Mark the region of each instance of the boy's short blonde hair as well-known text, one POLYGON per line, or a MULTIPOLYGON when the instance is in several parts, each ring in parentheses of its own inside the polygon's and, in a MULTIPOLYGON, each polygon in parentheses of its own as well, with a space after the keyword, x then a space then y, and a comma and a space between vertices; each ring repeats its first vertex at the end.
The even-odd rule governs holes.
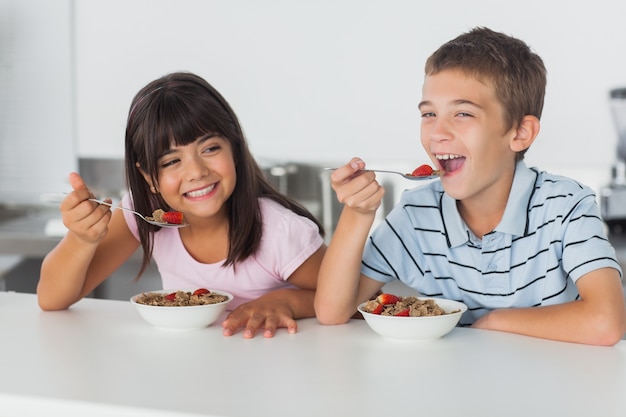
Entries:
MULTIPOLYGON (((525 115, 532 115, 540 119, 543 108, 547 78, 547 73, 542 59, 524 42, 511 36, 482 27, 477 27, 444 44, 427 59, 425 66, 425 75, 432 75, 448 69, 459 69, 483 82, 490 82, 494 86, 496 94, 504 109, 505 125, 506 130, 516 127, 525 115)), ((525 151, 518 154, 518 159, 522 159, 525 151)))

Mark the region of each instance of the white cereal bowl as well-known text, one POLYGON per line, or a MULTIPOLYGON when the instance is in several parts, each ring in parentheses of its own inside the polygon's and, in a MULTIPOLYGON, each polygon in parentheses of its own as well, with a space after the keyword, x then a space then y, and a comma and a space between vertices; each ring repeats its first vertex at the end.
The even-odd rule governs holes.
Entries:
MULTIPOLYGON (((463 313, 467 310, 467 306, 463 303, 452 300, 437 298, 429 298, 434 300, 448 314, 437 316, 411 317, 406 317, 386 316, 369 313, 363 310, 364 303, 359 305, 358 309, 371 329, 384 338, 405 341, 426 341, 440 338, 450 332, 458 323, 463 313), (459 310, 458 312, 450 313, 455 310, 459 310)), ((417 297, 421 299, 427 299, 430 297, 417 297)))
MULTIPOLYGON (((229 297, 226 301, 218 303, 212 304, 192 306, 156 306, 141 304, 136 301, 137 297, 141 296, 143 293, 134 295, 130 300, 132 304, 136 307, 139 314, 149 323, 158 328, 183 330, 196 329, 207 327, 214 323, 225 310, 229 302, 233 300, 233 295, 227 292, 209 289, 211 293, 223 295, 229 297)), ((178 290, 158 290, 154 291, 148 291, 144 293, 154 293, 168 294, 178 290)), ((192 292, 196 289, 182 289, 178 291, 185 291, 192 292)))

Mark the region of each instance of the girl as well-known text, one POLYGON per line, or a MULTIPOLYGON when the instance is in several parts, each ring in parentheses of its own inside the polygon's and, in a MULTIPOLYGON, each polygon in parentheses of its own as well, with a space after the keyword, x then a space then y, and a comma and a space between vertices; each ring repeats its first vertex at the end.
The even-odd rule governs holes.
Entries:
POLYGON ((126 179, 129 192, 122 200, 122 205, 149 216, 157 209, 182 212, 188 226, 178 229, 153 226, 124 211, 114 210, 87 200, 94 197, 78 174, 72 173, 69 178, 73 191, 62 202, 60 208, 68 233, 43 261, 37 292, 40 307, 44 310, 64 310, 90 293, 130 257, 141 244, 143 251, 143 262, 137 278, 143 273, 152 258, 156 262, 164 288, 213 288, 231 292, 236 297, 228 306, 234 309, 223 323, 223 335, 231 335, 243 327, 243 337, 250 338, 262 327, 265 337, 272 337, 278 327, 286 327, 291 334, 297 330, 295 319, 314 316, 313 302, 318 270, 325 251, 320 224, 305 208, 278 192, 267 182, 249 150, 237 117, 225 99, 203 79, 191 73, 174 73, 151 82, 135 96, 128 116, 125 144, 126 179))

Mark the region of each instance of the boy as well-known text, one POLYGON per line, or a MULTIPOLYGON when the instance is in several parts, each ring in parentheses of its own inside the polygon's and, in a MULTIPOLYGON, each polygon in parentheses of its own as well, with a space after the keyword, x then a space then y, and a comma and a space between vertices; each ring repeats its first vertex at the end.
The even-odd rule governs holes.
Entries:
POLYGON ((331 175, 332 186, 344 208, 320 270, 315 304, 318 320, 324 324, 336 324, 348 321, 360 303, 374 296, 385 283, 399 279, 425 296, 449 298, 464 302, 469 307, 459 325, 510 332, 549 339, 599 345, 614 345, 626 333, 626 310, 621 282, 621 270, 607 237, 592 190, 572 180, 525 167, 523 156, 539 133, 546 81, 546 71, 541 59, 523 41, 483 28, 476 28, 441 46, 426 62, 422 98, 418 108, 422 116, 421 141, 436 168, 445 172, 440 180, 404 192, 400 202, 368 240, 368 235, 384 192, 372 172, 364 171, 365 163, 356 157, 331 175))

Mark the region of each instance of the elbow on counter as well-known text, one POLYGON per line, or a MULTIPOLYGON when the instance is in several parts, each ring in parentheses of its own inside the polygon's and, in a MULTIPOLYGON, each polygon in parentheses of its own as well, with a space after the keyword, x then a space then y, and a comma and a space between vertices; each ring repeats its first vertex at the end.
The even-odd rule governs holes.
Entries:
POLYGON ((594 330, 588 330, 586 340, 583 342, 591 345, 604 346, 612 346, 623 340, 626 334, 626 310, 623 314, 617 315, 609 313, 599 314, 592 320, 590 328, 594 330))
POLYGON ((39 288, 37 288, 37 298, 38 304, 41 310, 46 311, 55 311, 64 310, 68 309, 71 304, 63 303, 59 302, 58 300, 54 300, 42 294, 39 288))
POLYGON ((587 343, 591 345, 602 346, 614 346, 624 338, 626 332, 618 332, 612 331, 614 332, 605 332, 603 333, 599 332, 590 338, 587 343))
POLYGON ((612 346, 623 340, 626 335, 626 319, 612 326, 606 326, 607 328, 599 330, 594 339, 593 344, 604 346, 612 346))
POLYGON ((350 318, 349 316, 347 319, 336 318, 338 317, 319 315, 318 313, 317 318, 319 323, 323 325, 335 325, 344 324, 348 322, 350 318))
POLYGON ((320 324, 327 325, 333 325, 344 324, 348 322, 351 318, 353 314, 349 312, 345 313, 342 313, 335 311, 331 308, 329 306, 319 305, 317 300, 314 305, 317 320, 320 324))
POLYGON ((41 298, 42 297, 38 296, 38 304, 41 310, 46 311, 55 311, 64 310, 68 308, 68 307, 57 305, 46 300, 41 298))

